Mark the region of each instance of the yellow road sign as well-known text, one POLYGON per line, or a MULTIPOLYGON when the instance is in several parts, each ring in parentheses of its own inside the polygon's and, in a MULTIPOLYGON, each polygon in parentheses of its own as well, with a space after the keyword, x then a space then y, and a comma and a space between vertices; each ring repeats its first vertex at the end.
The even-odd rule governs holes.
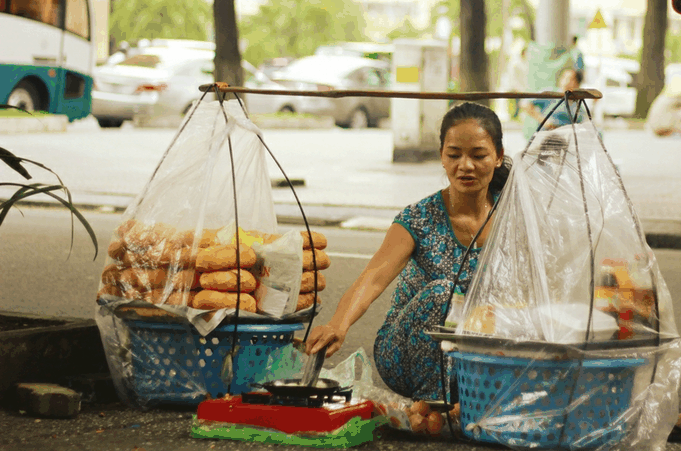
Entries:
POLYGON ((607 26, 603 17, 601 13, 600 8, 596 13, 593 19, 590 24, 589 23, 588 29, 592 29, 607 28, 607 26))

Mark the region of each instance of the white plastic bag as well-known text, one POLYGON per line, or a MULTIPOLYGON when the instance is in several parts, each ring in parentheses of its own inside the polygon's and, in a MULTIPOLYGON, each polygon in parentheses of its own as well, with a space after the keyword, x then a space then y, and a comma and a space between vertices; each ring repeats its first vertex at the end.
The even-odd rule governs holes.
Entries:
POLYGON ((258 310, 265 313, 278 318, 286 314, 295 312, 302 279, 303 240, 300 232, 291 230, 273 242, 268 244, 254 243, 253 248, 257 256, 256 264, 252 270, 258 281, 258 286, 254 294, 257 302, 258 310))

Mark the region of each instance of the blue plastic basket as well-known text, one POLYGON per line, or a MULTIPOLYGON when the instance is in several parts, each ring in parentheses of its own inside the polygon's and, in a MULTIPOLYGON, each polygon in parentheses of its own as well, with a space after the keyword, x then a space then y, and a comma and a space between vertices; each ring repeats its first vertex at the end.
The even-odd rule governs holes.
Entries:
POLYGON ((128 381, 136 401, 141 404, 164 403, 197 405, 209 394, 211 398, 221 397, 228 393, 238 394, 252 390, 251 383, 261 382, 285 376, 296 368, 288 368, 294 363, 267 365, 283 355, 283 348, 292 343, 295 330, 303 329, 303 323, 287 324, 239 324, 237 330, 238 349, 233 364, 233 377, 230 390, 221 377, 232 347, 234 325, 221 325, 206 336, 201 336, 191 325, 126 321, 128 329, 132 371, 128 381))
POLYGON ((462 428, 465 435, 479 441, 502 444, 508 446, 573 449, 588 449, 619 442, 626 431, 626 425, 620 415, 629 408, 635 368, 645 363, 645 359, 611 359, 583 360, 581 367, 579 360, 536 360, 452 352, 457 373, 462 428))

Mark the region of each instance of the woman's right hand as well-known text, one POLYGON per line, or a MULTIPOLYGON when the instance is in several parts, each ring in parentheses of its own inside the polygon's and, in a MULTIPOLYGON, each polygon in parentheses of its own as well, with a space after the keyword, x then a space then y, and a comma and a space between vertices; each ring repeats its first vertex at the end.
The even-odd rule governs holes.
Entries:
POLYGON ((327 348, 326 357, 330 357, 341 348, 347 333, 342 331, 338 328, 327 324, 326 325, 318 326, 313 329, 312 330, 306 342, 306 352, 308 355, 315 354, 329 343, 329 347, 327 348))

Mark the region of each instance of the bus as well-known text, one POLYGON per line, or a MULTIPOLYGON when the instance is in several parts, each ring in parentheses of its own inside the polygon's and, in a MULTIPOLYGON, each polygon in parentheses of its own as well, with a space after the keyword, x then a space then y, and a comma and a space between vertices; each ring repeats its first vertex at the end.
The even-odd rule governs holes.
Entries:
POLYGON ((70 121, 87 117, 91 110, 92 73, 95 66, 96 50, 92 0, 0 0, 0 40, 2 47, 0 54, 0 103, 20 107, 29 111, 45 111, 49 113, 66 115, 70 121))

